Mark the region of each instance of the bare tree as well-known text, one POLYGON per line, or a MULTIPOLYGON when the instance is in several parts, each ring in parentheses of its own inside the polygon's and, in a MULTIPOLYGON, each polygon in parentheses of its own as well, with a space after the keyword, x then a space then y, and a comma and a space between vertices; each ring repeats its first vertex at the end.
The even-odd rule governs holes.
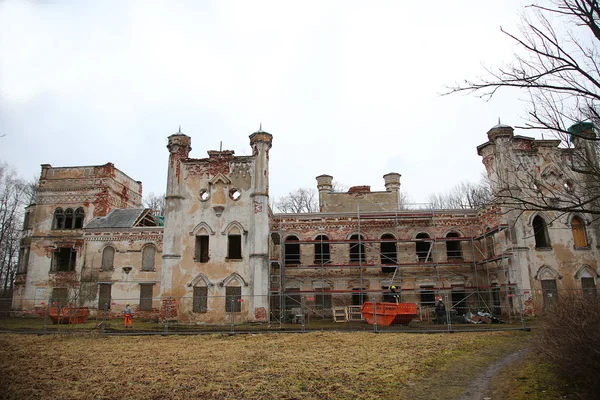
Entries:
POLYGON ((431 194, 428 199, 432 209, 475 209, 483 207, 491 203, 493 199, 490 183, 486 176, 482 176, 481 180, 477 183, 463 181, 446 193, 431 194))
POLYGON ((0 283, 2 291, 6 291, 11 289, 17 269, 18 259, 25 206, 29 199, 29 189, 27 183, 17 177, 17 173, 6 164, 0 162, 0 283))
POLYGON ((311 213, 319 211, 319 198, 316 189, 310 188, 300 188, 282 197, 275 201, 274 205, 277 212, 286 213, 311 213))
MULTIPOLYGON (((512 88, 526 93, 528 107, 526 124, 518 128, 546 131, 561 141, 564 147, 572 147, 574 141, 579 143, 570 156, 569 171, 560 171, 564 175, 561 184, 549 184, 531 171, 519 176, 524 188, 514 189, 505 182, 494 182, 494 186, 503 189, 494 194, 500 203, 519 210, 551 210, 561 212, 579 212, 600 214, 600 170, 598 166, 598 136, 585 129, 570 129, 573 125, 581 127, 583 122, 590 122, 596 127, 600 121, 599 102, 600 98, 600 6, 597 0, 554 0, 548 6, 535 4, 526 7, 518 34, 500 30, 516 43, 518 49, 512 63, 498 69, 486 68, 487 75, 473 80, 467 80, 450 88, 447 94, 461 92, 474 93, 485 99, 490 99, 500 89, 512 88)), ((529 166, 522 164, 522 160, 515 159, 513 165, 517 172, 529 166)))
POLYGON ((152 191, 151 193, 144 197, 143 202, 144 206, 153 210, 159 213, 160 216, 164 216, 166 203, 165 202, 165 195, 163 194, 159 195, 155 195, 152 191))

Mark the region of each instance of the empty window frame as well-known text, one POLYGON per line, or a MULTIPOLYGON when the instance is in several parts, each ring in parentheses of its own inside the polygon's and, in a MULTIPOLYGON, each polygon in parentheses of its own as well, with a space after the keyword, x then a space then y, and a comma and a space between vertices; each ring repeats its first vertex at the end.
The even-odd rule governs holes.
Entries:
POLYGON ((538 215, 533 220, 532 224, 534 232, 535 240, 535 247, 538 249, 550 248, 551 247, 548 233, 546 221, 542 217, 538 215))
POLYGON ((293 308, 301 307, 301 300, 300 289, 298 288, 290 288, 286 290, 286 291, 284 298, 285 309, 289 310, 293 308))
POLYGON ((102 284, 98 284, 99 291, 98 302, 98 310, 109 310, 111 307, 111 284, 106 284, 100 283, 102 284))
POLYGON ((314 250, 315 254, 314 261, 315 264, 325 264, 331 262, 330 247, 329 243, 327 241, 330 239, 325 235, 320 235, 315 238, 318 242, 314 246, 314 250))
POLYGON ((582 290, 584 297, 590 298, 591 299, 595 299, 597 295, 597 290, 595 280, 593 277, 582 277, 581 280, 581 284, 582 290))
POLYGON ((154 271, 155 267, 155 256, 156 250, 154 246, 152 245, 145 245, 142 251, 142 271, 154 271))
POLYGON ((362 235, 355 234, 350 237, 350 241, 353 241, 349 245, 349 259, 351 263, 360 262, 366 262, 365 247, 363 242, 364 238, 362 235))
POLYGON ((140 292, 139 309, 143 311, 152 311, 152 304, 153 290, 154 284, 140 284, 140 292))
POLYGON ((241 235, 230 234, 228 237, 228 254, 227 258, 231 260, 242 260, 242 244, 241 235))
POLYGON ((75 228, 73 229, 79 229, 83 228, 83 224, 85 213, 82 207, 75 209, 74 223, 73 227, 75 228))
POLYGON ((205 263, 209 261, 209 235, 196 235, 195 250, 195 262, 205 263))
POLYGON ((241 312, 241 287, 237 286, 226 287, 226 299, 225 312, 241 312))
MULTIPOLYGON (((461 260, 463 256, 462 255, 461 242, 457 240, 448 240, 446 242, 447 260, 461 260)), ((461 236, 455 232, 451 232, 446 235, 446 238, 457 238, 461 236)))
POLYGON ((68 293, 68 289, 66 288, 53 288, 52 293, 51 306, 55 306, 62 307, 67 306, 69 302, 68 293))
POLYGON ((52 229, 81 229, 83 226, 83 222, 85 215, 84 209, 80 207, 74 211, 70 208, 64 210, 61 208, 57 208, 54 213, 52 229))
POLYGON ((428 239, 431 237, 426 233, 420 233, 416 235, 417 242, 416 240, 416 253, 418 261, 422 261, 426 262, 431 261, 431 249, 432 243, 429 241, 424 241, 424 239, 428 239))
POLYGON ((545 280, 541 280, 542 292, 544 301, 542 306, 546 307, 553 304, 557 301, 558 297, 557 283, 555 279, 547 279, 545 280))
POLYGON ((421 307, 425 307, 429 306, 431 307, 435 306, 435 295, 434 286, 421 286, 420 295, 420 303, 421 307))
POLYGON ((368 298, 368 294, 367 296, 366 290, 358 288, 353 288, 352 297, 352 305, 361 305, 365 302, 369 301, 368 298))
POLYGON ((467 298, 467 294, 464 288, 460 287, 461 288, 453 288, 451 294, 451 298, 452 306, 456 311, 458 315, 464 315, 468 310, 467 298))
POLYGON ((331 309, 332 307, 332 298, 331 293, 322 291, 315 294, 315 305, 316 309, 320 310, 324 310, 331 309))
POLYGON ((52 228, 55 229, 65 229, 65 214, 63 209, 61 208, 57 208, 54 213, 53 223, 52 228))
POLYGON ((300 246, 298 236, 291 235, 285 238, 284 253, 284 265, 296 265, 300 264, 300 246))
POLYGON ((193 289, 193 313, 207 313, 208 288, 206 286, 195 286, 193 289))
POLYGON ((26 273, 28 268, 29 260, 30 247, 29 246, 25 246, 20 248, 18 267, 17 273, 26 273))
POLYGON ((495 315, 502 315, 501 304, 500 288, 498 287, 492 287, 491 289, 492 305, 491 303, 492 309, 492 313, 495 315))
MULTIPOLYGON (((393 235, 389 234, 385 234, 381 236, 381 239, 386 241, 380 243, 380 256, 382 265, 395 265, 398 263, 397 254, 396 239, 393 235)), ((382 267, 382 272, 395 272, 395 267, 382 267)))
POLYGON ((76 258, 76 250, 72 248, 59 248, 54 251, 52 255, 51 270, 53 272, 71 272, 75 270, 76 258))
POLYGON ((105 247, 102 253, 102 259, 101 270, 106 271, 113 270, 114 268, 114 262, 115 250, 112 246, 108 246, 106 247, 105 247))
POLYGON ((588 244, 585 230, 585 226, 583 221, 579 216, 574 216, 571 221, 571 226, 574 242, 574 246, 583 248, 588 246, 588 244))

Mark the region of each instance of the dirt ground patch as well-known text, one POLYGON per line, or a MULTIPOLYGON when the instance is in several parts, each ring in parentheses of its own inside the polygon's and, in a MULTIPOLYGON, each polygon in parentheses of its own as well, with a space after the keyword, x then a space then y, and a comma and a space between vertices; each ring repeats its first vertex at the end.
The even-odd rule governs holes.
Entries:
POLYGON ((430 335, 351 333, 327 333, 287 334, 177 336, 162 337, 38 336, 0 335, 0 397, 10 399, 184 399, 195 398, 218 399, 409 399, 456 398, 463 394, 469 382, 489 363, 525 346, 529 336, 521 332, 493 332, 470 334, 436 334, 430 335))

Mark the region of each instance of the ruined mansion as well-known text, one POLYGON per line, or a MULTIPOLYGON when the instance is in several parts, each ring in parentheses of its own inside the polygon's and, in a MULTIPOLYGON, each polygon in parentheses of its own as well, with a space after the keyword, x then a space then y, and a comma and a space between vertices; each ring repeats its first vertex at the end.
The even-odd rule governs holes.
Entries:
MULTIPOLYGON (((260 130, 250 135, 251 156, 235 156, 233 151, 208 151, 208 158, 190 158, 191 138, 179 131, 168 138, 169 161, 164 217, 142 207, 142 185, 109 163, 101 166, 56 167, 42 164, 36 203, 27 206, 12 308, 21 312, 37 312, 50 304, 87 306, 94 312, 120 313, 126 303, 130 303, 138 315, 157 318, 166 314, 183 323, 222 324, 234 313, 240 321, 284 321, 293 309, 301 306, 323 318, 331 318, 333 308, 359 306, 365 301, 386 301, 391 286, 396 286, 403 302, 416 302, 422 311, 433 307, 436 298, 442 297, 459 312, 474 307, 487 309, 496 314, 535 312, 561 294, 559 289, 576 289, 595 296, 598 276, 598 236, 589 216, 575 213, 519 212, 494 205, 479 209, 400 209, 401 174, 391 172, 383 176, 385 191, 373 191, 367 186, 354 186, 346 192, 333 192, 331 175, 317 176, 320 213, 274 214, 269 205, 269 157, 273 136, 260 130)), ((531 174, 555 187, 574 185, 564 177, 571 149, 560 148, 558 140, 541 140, 515 135, 511 127, 499 124, 487 132, 488 141, 477 147, 495 192, 502 181, 517 186, 531 174), (518 159, 530 170, 508 168, 508 163, 518 159)), ((576 149, 588 146, 585 140, 573 140, 576 149)), ((579 128, 593 133, 592 127, 581 123, 579 128)))

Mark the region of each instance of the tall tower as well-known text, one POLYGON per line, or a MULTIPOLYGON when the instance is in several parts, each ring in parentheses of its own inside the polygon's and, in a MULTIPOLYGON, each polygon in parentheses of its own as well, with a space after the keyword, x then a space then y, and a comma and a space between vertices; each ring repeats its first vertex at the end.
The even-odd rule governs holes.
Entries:
POLYGON ((181 257, 181 249, 177 242, 178 231, 177 227, 181 226, 183 214, 177 211, 181 209, 184 197, 183 178, 184 168, 182 164, 183 160, 187 159, 191 150, 191 138, 182 133, 180 128, 178 132, 168 137, 168 143, 167 147, 170 153, 169 160, 166 193, 165 198, 166 202, 165 207, 165 214, 164 218, 165 222, 163 238, 163 254, 162 281, 161 290, 164 295, 170 295, 173 288, 173 269, 177 267, 180 263, 181 257))
POLYGON ((250 248, 250 271, 253 283, 253 300, 256 320, 263 320, 267 319, 269 284, 269 218, 268 211, 269 189, 269 151, 272 146, 272 135, 260 129, 249 136, 254 158, 254 162, 252 178, 252 191, 251 195, 253 208, 252 227, 249 238, 250 248))

